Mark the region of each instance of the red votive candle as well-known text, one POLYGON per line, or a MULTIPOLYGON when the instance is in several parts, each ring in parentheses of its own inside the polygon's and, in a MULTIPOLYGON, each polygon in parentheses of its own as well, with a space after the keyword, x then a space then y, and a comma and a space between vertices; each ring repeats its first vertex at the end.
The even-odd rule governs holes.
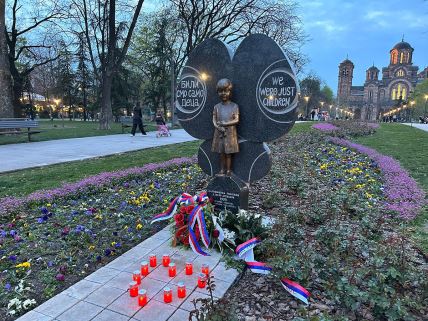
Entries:
POLYGON ((193 273, 193 266, 191 262, 187 262, 185 268, 185 274, 188 275, 192 275, 193 273))
POLYGON ((186 288, 183 282, 180 282, 179 281, 177 290, 178 298, 185 298, 186 296, 186 288))
POLYGON ((149 257, 150 267, 156 267, 157 265, 157 260, 156 255, 150 255, 149 257))
POLYGON ((201 272, 207 276, 209 275, 209 266, 206 264, 202 264, 201 272))
POLYGON ((170 263, 170 259, 169 255, 163 255, 163 260, 162 258, 163 265, 164 267, 168 267, 170 263))
POLYGON ((169 287, 165 287, 167 288, 164 288, 164 302, 167 303, 171 303, 172 301, 172 291, 169 287))
POLYGON ((139 306, 143 307, 144 306, 147 304, 147 291, 144 289, 142 289, 138 291, 138 302, 139 306))
POLYGON ((206 284, 206 275, 204 273, 200 273, 202 274, 199 274, 198 279, 198 287, 201 288, 205 288, 206 284))
POLYGON ((133 297, 137 297, 138 295, 138 286, 137 282, 133 281, 129 283, 129 288, 130 296, 133 297))
POLYGON ((133 272, 133 279, 137 284, 138 285, 142 284, 141 283, 141 276, 140 271, 137 270, 133 272))
POLYGON ((170 263, 169 266, 169 277, 175 277, 176 275, 176 264, 174 263, 170 263))
POLYGON ((141 261, 141 266, 140 271, 141 269, 141 275, 146 276, 149 274, 149 267, 147 261, 143 261, 142 263, 141 261))

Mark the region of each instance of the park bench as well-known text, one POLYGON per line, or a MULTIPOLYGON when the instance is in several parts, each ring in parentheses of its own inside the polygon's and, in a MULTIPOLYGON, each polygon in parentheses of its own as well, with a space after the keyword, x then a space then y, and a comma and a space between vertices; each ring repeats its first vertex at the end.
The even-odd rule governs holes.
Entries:
MULTIPOLYGON (((131 116, 121 116, 120 118, 120 122, 122 126, 122 133, 124 133, 124 128, 131 127, 133 126, 133 117, 131 116)), ((143 125, 143 127, 146 127, 146 125, 143 125)))
POLYGON ((121 116, 120 118, 120 122, 122 126, 122 133, 124 133, 124 128, 131 127, 132 127, 133 123, 133 117, 131 116, 121 116))
POLYGON ((34 134, 41 133, 41 131, 30 130, 39 126, 39 125, 37 120, 33 120, 21 118, 0 118, 0 135, 19 134, 27 134, 29 143, 31 140, 31 135, 34 134), (27 128, 27 131, 20 130, 27 128))

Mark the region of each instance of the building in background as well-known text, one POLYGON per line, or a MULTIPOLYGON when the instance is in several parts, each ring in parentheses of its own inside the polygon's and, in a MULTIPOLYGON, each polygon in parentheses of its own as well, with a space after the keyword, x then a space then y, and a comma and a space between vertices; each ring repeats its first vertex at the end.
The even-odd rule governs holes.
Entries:
POLYGON ((352 111, 357 119, 377 120, 379 116, 402 102, 406 102, 418 83, 428 78, 428 67, 418 74, 419 67, 413 65, 412 56, 414 50, 409 43, 402 40, 393 47, 390 51, 390 62, 388 66, 383 68, 380 76, 380 70, 373 65, 366 70, 366 79, 364 85, 360 86, 353 86, 352 81, 354 68, 354 64, 348 58, 339 64, 339 68, 337 98, 337 104, 339 108, 352 111))

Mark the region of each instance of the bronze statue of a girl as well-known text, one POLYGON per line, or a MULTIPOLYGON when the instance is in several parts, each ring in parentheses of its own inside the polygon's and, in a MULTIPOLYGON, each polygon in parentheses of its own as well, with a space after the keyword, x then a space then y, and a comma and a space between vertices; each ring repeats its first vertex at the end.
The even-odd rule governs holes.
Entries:
POLYGON ((218 81, 217 86, 217 92, 221 100, 222 101, 214 106, 213 115, 213 123, 215 128, 213 140, 211 148, 212 152, 220 153, 220 175, 224 175, 226 168, 226 174, 230 176, 232 172, 232 154, 239 152, 238 138, 236 125, 239 123, 239 108, 237 104, 231 101, 232 89, 232 82, 228 79, 225 78, 218 81))

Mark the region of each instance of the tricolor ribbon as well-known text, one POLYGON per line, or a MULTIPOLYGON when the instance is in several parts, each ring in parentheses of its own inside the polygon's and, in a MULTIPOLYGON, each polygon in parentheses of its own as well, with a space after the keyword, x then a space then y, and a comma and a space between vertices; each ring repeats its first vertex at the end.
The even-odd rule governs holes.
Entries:
MULTIPOLYGON (((198 195, 192 196, 190 194, 184 193, 180 196, 175 198, 170 204, 165 212, 157 215, 152 219, 151 223, 169 219, 173 217, 178 209, 179 205, 183 205, 187 206, 196 203, 198 204, 192 211, 188 219, 189 243, 193 251, 198 254, 206 256, 209 256, 209 254, 202 250, 201 246, 200 246, 195 233, 194 230, 195 225, 197 224, 201 237, 202 241, 206 248, 208 248, 210 244, 210 239, 205 220, 203 209, 207 204, 209 200, 206 192, 203 192, 198 195)), ((216 226, 219 224, 213 224, 216 226)))
POLYGON ((293 296, 299 299, 305 303, 308 304, 308 299, 310 295, 309 291, 308 291, 300 285, 297 283, 290 280, 286 278, 281 279, 281 281, 284 288, 293 296))
MULTIPOLYGON (((235 247, 235 251, 238 257, 244 259, 248 268, 254 273, 263 274, 269 274, 273 269, 264 263, 256 261, 254 257, 254 247, 262 241, 258 238, 253 238, 235 247)), ((281 279, 281 283, 286 290, 292 295, 307 304, 309 304, 308 301, 310 294, 307 290, 297 283, 290 280, 286 278, 281 279)))

